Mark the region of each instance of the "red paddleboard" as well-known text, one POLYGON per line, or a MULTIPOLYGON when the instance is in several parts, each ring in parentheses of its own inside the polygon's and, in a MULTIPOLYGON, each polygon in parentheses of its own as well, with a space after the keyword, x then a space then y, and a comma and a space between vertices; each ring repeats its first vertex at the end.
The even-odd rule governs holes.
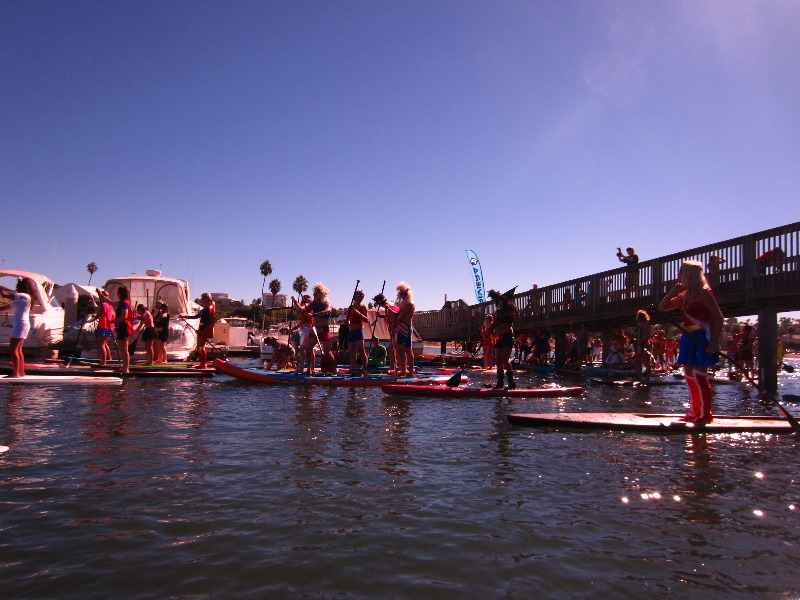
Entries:
POLYGON ((396 380, 392 377, 383 375, 360 377, 323 375, 315 376, 309 376, 292 372, 278 372, 244 368, 238 367, 220 359, 214 359, 214 367, 220 372, 238 378, 265 384, 297 383, 336 386, 378 386, 395 381, 406 382, 444 384, 450 377, 446 375, 400 379, 396 380))
POLYGON ((382 385, 383 392, 392 395, 415 396, 424 397, 479 398, 483 397, 494 398, 506 397, 517 398, 558 397, 576 396, 583 394, 584 388, 580 387, 554 387, 532 388, 518 388, 511 390, 487 388, 452 387, 437 385, 390 384, 382 385))

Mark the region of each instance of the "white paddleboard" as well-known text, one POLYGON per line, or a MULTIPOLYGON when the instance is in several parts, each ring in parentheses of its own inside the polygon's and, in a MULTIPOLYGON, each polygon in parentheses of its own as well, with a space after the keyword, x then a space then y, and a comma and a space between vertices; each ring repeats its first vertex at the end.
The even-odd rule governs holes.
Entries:
POLYGON ((93 384, 121 384, 123 379, 119 377, 100 376, 96 377, 90 376, 67 376, 49 375, 43 376, 31 375, 27 375, 21 378, 0 377, 0 384, 46 384, 67 385, 76 384, 80 385, 93 384))

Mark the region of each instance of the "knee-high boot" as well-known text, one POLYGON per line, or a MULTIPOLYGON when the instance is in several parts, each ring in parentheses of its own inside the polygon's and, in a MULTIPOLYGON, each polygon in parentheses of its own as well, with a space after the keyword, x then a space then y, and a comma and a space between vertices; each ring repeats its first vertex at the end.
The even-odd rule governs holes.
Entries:
POLYGON ((699 419, 702 414, 702 399, 700 387, 695 377, 694 372, 690 375, 686 374, 686 380, 690 396, 690 412, 686 417, 694 420, 699 419))
POLYGON ((504 372, 502 368, 498 367, 497 370, 497 383, 494 387, 493 389, 503 389, 504 387, 504 372))
POLYGON ((514 379, 513 370, 512 372, 511 370, 507 372, 508 385, 506 389, 511 390, 515 389, 516 385, 514 379))
POLYGON ((706 374, 702 373, 699 373, 695 375, 701 398, 698 409, 693 409, 697 418, 705 423, 712 421, 712 386, 706 374))

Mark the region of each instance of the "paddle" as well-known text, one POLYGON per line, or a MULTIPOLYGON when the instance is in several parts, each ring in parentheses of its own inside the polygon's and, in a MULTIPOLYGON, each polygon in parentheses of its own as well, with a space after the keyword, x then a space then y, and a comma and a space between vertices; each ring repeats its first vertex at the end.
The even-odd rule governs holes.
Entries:
MULTIPOLYGON (((378 312, 380 308, 379 306, 377 312, 376 310, 376 315, 375 320, 372 325, 371 332, 371 339, 374 338, 375 329, 378 319, 378 312)), ((383 296, 385 288, 386 282, 384 279, 383 284, 381 290, 380 295, 383 296)))
POLYGON ((467 366, 467 365, 471 364, 482 345, 482 341, 481 343, 477 343, 475 349, 467 363, 464 363, 464 366, 450 377, 445 384, 446 386, 451 387, 458 387, 461 382, 462 375, 467 366))
POLYGON ((139 339, 141 336, 143 329, 142 329, 128 345, 129 354, 132 355, 136 352, 137 347, 139 339))
MULTIPOLYGON (((757 390, 769 400, 777 406, 781 413, 791 426, 796 433, 800 433, 800 425, 794 416, 786 410, 783 406, 774 396, 763 389, 736 360, 727 355, 727 360, 737 368, 757 390)), ((691 336, 698 345, 702 346, 706 345, 702 340, 694 335, 679 324, 664 312, 659 311, 655 305, 651 305, 648 309, 648 312, 658 312, 669 322, 685 334, 691 336)))

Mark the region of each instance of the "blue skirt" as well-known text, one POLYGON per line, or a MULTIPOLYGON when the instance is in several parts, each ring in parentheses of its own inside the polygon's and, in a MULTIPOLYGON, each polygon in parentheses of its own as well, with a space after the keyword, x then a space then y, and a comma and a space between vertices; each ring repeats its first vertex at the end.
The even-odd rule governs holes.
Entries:
POLYGON ((703 328, 689 333, 684 333, 681 337, 677 362, 679 364, 695 367, 707 367, 715 365, 718 361, 719 353, 709 353, 704 350, 709 342, 707 333, 703 328))

